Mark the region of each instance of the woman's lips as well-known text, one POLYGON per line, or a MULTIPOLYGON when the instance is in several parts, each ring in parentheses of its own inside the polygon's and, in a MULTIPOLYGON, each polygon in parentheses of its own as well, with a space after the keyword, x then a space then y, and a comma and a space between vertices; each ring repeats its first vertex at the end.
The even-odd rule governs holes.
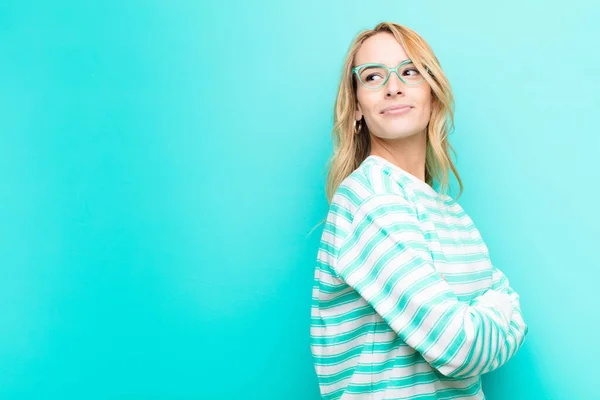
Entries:
POLYGON ((407 106, 405 107, 392 109, 384 112, 383 114, 397 115, 404 114, 411 110, 413 108, 409 106, 407 106))

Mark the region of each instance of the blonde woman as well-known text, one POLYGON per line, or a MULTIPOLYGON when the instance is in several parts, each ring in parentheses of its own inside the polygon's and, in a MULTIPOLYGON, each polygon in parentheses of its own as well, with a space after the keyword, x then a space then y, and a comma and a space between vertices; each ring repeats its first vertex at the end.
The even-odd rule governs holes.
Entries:
POLYGON ((453 130, 454 103, 450 85, 428 43, 410 28, 393 23, 380 23, 372 30, 362 32, 353 41, 345 62, 335 108, 334 151, 328 174, 326 192, 330 204, 317 257, 311 321, 311 349, 322 396, 327 399, 484 399, 480 376, 504 365, 522 345, 528 331, 520 306, 519 294, 512 289, 506 276, 492 264, 487 247, 473 222, 457 202, 447 194, 449 169, 457 176, 462 194, 462 183, 449 154, 448 134, 453 130), (434 190, 433 182, 438 183, 442 190, 434 190))

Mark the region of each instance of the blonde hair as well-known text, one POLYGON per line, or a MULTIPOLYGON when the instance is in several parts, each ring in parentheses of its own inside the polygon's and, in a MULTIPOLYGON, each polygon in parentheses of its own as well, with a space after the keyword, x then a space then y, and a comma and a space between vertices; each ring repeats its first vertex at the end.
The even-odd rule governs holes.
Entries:
POLYGON ((456 176, 460 189, 457 199, 463 193, 463 185, 457 170, 450 156, 450 151, 456 154, 447 137, 454 130, 454 99, 450 84, 442 70, 439 62, 428 43, 412 29, 392 22, 381 22, 373 29, 360 32, 351 44, 344 63, 334 111, 334 124, 332 132, 333 152, 325 167, 329 166, 326 183, 326 196, 329 204, 340 183, 348 176, 367 158, 370 152, 370 137, 368 128, 364 122, 360 124, 360 132, 354 134, 355 110, 357 103, 356 90, 357 84, 351 71, 355 57, 364 41, 370 37, 382 32, 391 33, 403 47, 409 57, 431 87, 433 96, 430 120, 427 129, 427 138, 425 178, 426 183, 433 187, 433 182, 437 180, 442 193, 446 193, 449 187, 449 169, 456 176))

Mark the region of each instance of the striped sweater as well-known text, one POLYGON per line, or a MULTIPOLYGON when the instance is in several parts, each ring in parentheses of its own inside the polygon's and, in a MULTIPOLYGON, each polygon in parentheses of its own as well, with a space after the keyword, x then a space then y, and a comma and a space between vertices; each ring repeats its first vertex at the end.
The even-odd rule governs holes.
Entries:
POLYGON ((423 181, 383 158, 371 154, 342 182, 332 198, 317 257, 311 313, 311 350, 322 397, 329 399, 485 399, 480 376, 504 365, 523 344, 528 328, 523 318, 518 293, 512 289, 506 276, 491 263, 488 250, 472 220, 450 196, 438 193, 423 181))

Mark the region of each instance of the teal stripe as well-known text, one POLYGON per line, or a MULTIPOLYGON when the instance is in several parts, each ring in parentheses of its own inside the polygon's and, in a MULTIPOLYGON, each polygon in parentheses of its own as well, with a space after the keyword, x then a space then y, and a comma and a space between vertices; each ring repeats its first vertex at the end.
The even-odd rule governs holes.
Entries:
POLYGON ((350 321, 356 320, 374 314, 374 311, 371 306, 365 304, 365 306, 334 316, 328 317, 324 317, 314 318, 316 317, 311 318, 311 323, 315 326, 328 326, 333 327, 344 323, 350 321))

